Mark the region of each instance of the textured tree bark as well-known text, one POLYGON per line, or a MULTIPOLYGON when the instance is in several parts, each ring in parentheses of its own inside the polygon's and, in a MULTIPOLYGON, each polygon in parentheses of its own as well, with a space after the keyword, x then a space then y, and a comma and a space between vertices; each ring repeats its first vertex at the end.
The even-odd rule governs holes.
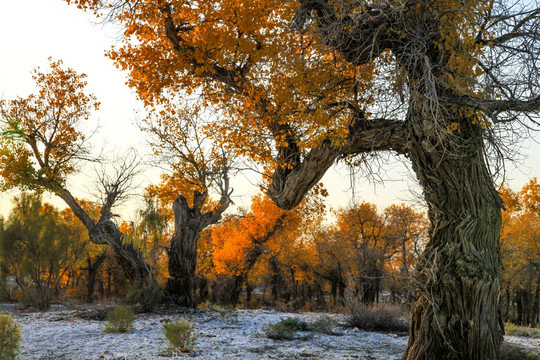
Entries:
POLYGON ((196 307, 195 290, 195 276, 197 252, 197 242, 201 231, 204 226, 200 213, 195 210, 190 208, 185 197, 180 194, 173 204, 173 208, 175 219, 175 232, 171 239, 170 245, 168 249, 168 264, 169 276, 165 290, 165 295, 166 301, 182 306, 192 308, 196 307))
POLYGON ((87 229, 91 241, 96 244, 106 244, 111 248, 118 263, 121 267, 124 274, 133 286, 137 286, 136 293, 141 294, 140 301, 144 311, 149 311, 153 308, 155 300, 149 296, 159 290, 159 286, 156 281, 149 266, 146 262, 141 251, 133 246, 133 244, 126 240, 124 234, 119 230, 117 225, 110 219, 110 213, 102 208, 101 217, 96 224, 81 207, 69 191, 63 189, 58 194, 66 203, 87 229))
POLYGON ((154 277, 150 267, 146 262, 140 250, 136 248, 133 244, 125 239, 125 235, 120 231, 115 223, 110 220, 103 222, 99 221, 94 232, 91 233, 90 239, 97 238, 101 239, 110 246, 114 254, 116 260, 122 269, 123 273, 130 282, 136 288, 131 290, 137 296, 134 300, 139 301, 143 311, 151 311, 159 299, 156 299, 154 295, 157 291, 161 291, 154 277))
POLYGON ((498 359, 498 350, 502 339, 503 329, 499 307, 500 284, 498 275, 500 266, 499 241, 502 202, 493 184, 485 162, 481 136, 477 133, 467 135, 467 129, 463 129, 464 144, 461 148, 453 145, 451 154, 441 143, 435 143, 421 133, 415 133, 421 140, 413 144, 410 153, 410 158, 423 190, 428 209, 430 224, 430 238, 413 279, 418 298, 412 309, 409 342, 403 360, 451 359, 456 360, 498 359))
POLYGON ((197 244, 201 231, 209 225, 217 223, 221 218, 222 213, 226 210, 230 203, 230 194, 228 186, 228 178, 226 178, 227 185, 223 191, 219 205, 212 211, 200 212, 208 196, 207 192, 194 192, 193 206, 190 207, 185 197, 181 193, 173 203, 173 209, 175 220, 175 232, 172 237, 168 251, 168 269, 170 277, 168 279, 164 294, 165 296, 165 301, 186 307, 195 308, 197 304, 195 295, 196 289, 195 281, 196 277, 197 244))

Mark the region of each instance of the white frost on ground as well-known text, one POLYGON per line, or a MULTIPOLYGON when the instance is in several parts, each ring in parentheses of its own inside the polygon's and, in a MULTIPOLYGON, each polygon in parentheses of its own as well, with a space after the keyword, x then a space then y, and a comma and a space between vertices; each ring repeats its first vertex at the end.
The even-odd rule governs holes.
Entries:
MULTIPOLYGON (((102 331, 105 325, 104 321, 81 319, 79 311, 61 309, 44 312, 20 313, 9 307, 1 306, 3 310, 12 314, 17 322, 21 324, 23 333, 21 359, 75 359, 79 360, 94 359, 182 359, 186 358, 201 359, 382 359, 388 360, 399 359, 407 343, 407 337, 342 328, 338 330, 340 335, 315 334, 306 338, 304 333, 298 334, 305 339, 275 341, 260 335, 262 327, 270 323, 275 323, 286 317, 296 317, 311 323, 324 315, 313 313, 284 313, 268 310, 239 310, 225 319, 216 310, 202 310, 186 315, 179 314, 171 315, 143 314, 136 316, 135 331, 123 334, 106 334, 102 331), (166 350, 168 344, 162 333, 162 322, 179 320, 184 317, 195 323, 199 335, 195 350, 189 354, 173 354, 166 350)), ((514 337, 508 337, 507 341, 518 343, 540 352, 539 340, 514 337)))

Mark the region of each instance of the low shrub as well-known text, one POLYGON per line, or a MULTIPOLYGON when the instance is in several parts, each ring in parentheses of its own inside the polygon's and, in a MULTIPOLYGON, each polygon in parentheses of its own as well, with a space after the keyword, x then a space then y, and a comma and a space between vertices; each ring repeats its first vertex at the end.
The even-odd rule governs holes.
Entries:
POLYGON ((217 310, 219 313, 222 321, 226 323, 235 322, 237 321, 237 317, 236 310, 233 308, 223 308, 217 310))
POLYGON ((303 321, 298 318, 289 317, 283 319, 276 323, 272 323, 267 325, 262 329, 265 336, 271 339, 276 340, 291 340, 296 339, 296 331, 307 331, 311 330, 311 326, 307 323, 303 321))
POLYGON ((539 355, 531 350, 521 347, 517 345, 505 342, 501 345, 500 350, 500 360, 540 360, 540 355, 539 355))
POLYGON ((540 337, 540 329, 536 328, 525 327, 516 325, 512 323, 505 323, 505 334, 511 336, 516 336, 531 337, 536 338, 540 337))
POLYGON ((292 329, 295 331, 307 331, 311 330, 311 326, 306 322, 298 318, 294 317, 288 317, 281 320, 280 319, 280 323, 284 326, 292 329))
POLYGON ((170 348, 174 350, 179 350, 183 352, 189 352, 193 350, 197 338, 197 334, 195 331, 195 325, 187 320, 184 319, 173 322, 163 323, 163 332, 170 345, 170 348))
POLYGON ((311 324, 311 326, 312 330, 318 333, 330 335, 335 335, 339 334, 335 331, 335 329, 338 325, 338 324, 337 320, 327 316, 325 316, 318 319, 311 324))
POLYGON ((21 333, 20 326, 14 321, 12 317, 8 315, 0 314, 0 360, 12 360, 16 359, 19 352, 20 343, 21 337, 21 333))
POLYGON ((368 331, 394 332, 401 333, 407 333, 409 328, 408 318, 400 307, 392 305, 367 306, 360 304, 351 305, 351 315, 347 322, 349 326, 368 331))
POLYGON ((129 308, 122 306, 116 306, 115 308, 107 313, 107 323, 105 327, 104 332, 109 333, 123 333, 128 332, 134 329, 133 323, 134 321, 134 312, 129 308))
POLYGON ((157 284, 153 284, 150 286, 142 286, 140 281, 135 281, 132 285, 126 297, 126 302, 131 305, 139 305, 141 310, 144 312, 149 312, 153 311, 160 302, 163 296, 163 291, 157 284))

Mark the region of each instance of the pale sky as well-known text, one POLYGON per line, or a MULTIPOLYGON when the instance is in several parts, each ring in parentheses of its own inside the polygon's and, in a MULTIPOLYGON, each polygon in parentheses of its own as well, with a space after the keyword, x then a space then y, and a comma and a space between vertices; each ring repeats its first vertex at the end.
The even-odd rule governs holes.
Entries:
MULTIPOLYGON (((105 144, 110 151, 135 147, 142 153, 148 152, 144 136, 133 123, 137 118, 136 111, 142 109, 132 90, 125 85, 126 78, 104 54, 117 40, 118 34, 109 26, 95 25, 92 17, 60 0, 20 0, 16 1, 0 0, 0 98, 9 99, 19 96, 25 97, 33 91, 32 69, 40 65, 44 71, 48 66, 48 57, 64 60, 64 64, 88 75, 88 91, 94 93, 101 103, 101 109, 93 116, 91 127, 100 125, 100 130, 95 139, 98 148, 105 144)), ((382 168, 387 172, 380 174, 385 183, 374 182, 357 177, 356 199, 360 201, 365 200, 375 203, 381 207, 415 199, 408 188, 415 183, 405 166, 395 162, 382 168)), ((518 189, 534 176, 540 176, 540 144, 527 140, 522 151, 526 159, 517 166, 509 163, 507 177, 511 188, 518 189)), ((328 204, 334 207, 347 205, 352 197, 349 177, 344 169, 331 169, 323 181, 330 193, 328 204)), ((234 202, 241 205, 248 204, 250 194, 257 192, 257 188, 240 179, 236 181, 234 202)), ((77 196, 84 197, 92 172, 88 170, 82 175, 70 180, 69 188, 77 196)), ((11 198, 14 192, 0 194, 0 213, 5 215, 10 206, 11 198)), ((130 218, 138 206, 138 202, 130 202, 120 213, 130 218)), ((145 177, 145 182, 158 181, 159 170, 155 169, 145 177)), ((61 201, 54 201, 55 206, 65 207, 61 201)), ((540 133, 535 133, 534 138, 540 142, 540 133)))

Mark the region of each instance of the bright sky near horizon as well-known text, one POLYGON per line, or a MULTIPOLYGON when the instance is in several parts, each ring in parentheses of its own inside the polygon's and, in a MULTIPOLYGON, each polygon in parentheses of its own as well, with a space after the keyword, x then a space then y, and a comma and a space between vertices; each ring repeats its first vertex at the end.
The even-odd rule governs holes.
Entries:
MULTIPOLYGON (((0 99, 11 99, 17 96, 25 97, 35 89, 30 72, 37 66, 47 70, 49 57, 63 60, 64 64, 88 75, 88 91, 94 93, 101 103, 101 109, 94 115, 90 128, 100 126, 94 140, 98 149, 104 144, 108 150, 117 152, 130 147, 136 147, 142 155, 148 152, 144 136, 133 122, 137 119, 136 110, 142 110, 142 105, 137 101, 134 93, 125 83, 127 75, 116 68, 111 60, 104 56, 105 51, 118 41, 119 34, 110 26, 96 25, 92 16, 84 14, 74 6, 68 6, 64 0, 23 0, 15 1, 1 0, 0 5, 0 99)), ((382 207, 395 203, 415 200, 408 188, 415 187, 411 172, 401 163, 395 161, 383 166, 379 178, 385 181, 375 183, 357 176, 356 199, 370 201, 382 207)), ((532 134, 536 141, 526 141, 523 145, 524 160, 517 164, 508 164, 507 180, 512 188, 518 189, 532 177, 540 175, 540 132, 532 134)), ((345 169, 333 169, 322 179, 330 193, 328 204, 333 207, 346 206, 352 197, 349 178, 345 169)), ((257 192, 257 187, 239 178, 233 200, 240 205, 248 205, 250 194, 257 192)), ((88 195, 85 189, 90 186, 87 180, 93 176, 89 168, 83 175, 70 180, 69 187, 76 196, 84 197, 88 195)), ((10 191, 0 195, 0 214, 5 215, 11 205, 11 198, 15 192, 10 191)), ((125 217, 131 217, 139 203, 131 202, 120 213, 125 217)), ((150 170, 143 182, 158 181, 159 170, 150 170)), ((54 201, 55 206, 65 207, 60 201, 54 201)))

